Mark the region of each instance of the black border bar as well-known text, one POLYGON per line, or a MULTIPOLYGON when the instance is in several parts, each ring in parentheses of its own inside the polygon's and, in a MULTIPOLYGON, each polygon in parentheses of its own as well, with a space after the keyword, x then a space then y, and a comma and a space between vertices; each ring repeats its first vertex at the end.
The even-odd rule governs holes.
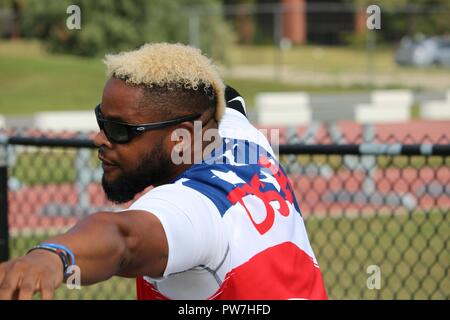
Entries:
MULTIPOLYGON (((402 144, 398 143, 390 144, 381 144, 364 143, 360 144, 318 144, 314 145, 298 144, 284 144, 278 146, 279 155, 301 155, 303 154, 308 155, 312 154, 323 155, 423 155, 446 156, 450 156, 450 144, 402 144)), ((5 144, 31 146, 54 147, 91 148, 96 148, 92 139, 68 138, 29 137, 10 136, 2 141, 5 144)))
POLYGON ((288 145, 279 145, 279 155, 287 155, 291 154, 298 155, 405 155, 410 156, 414 155, 433 156, 450 156, 450 144, 374 144, 364 143, 362 144, 335 144, 313 145, 296 144, 288 145))

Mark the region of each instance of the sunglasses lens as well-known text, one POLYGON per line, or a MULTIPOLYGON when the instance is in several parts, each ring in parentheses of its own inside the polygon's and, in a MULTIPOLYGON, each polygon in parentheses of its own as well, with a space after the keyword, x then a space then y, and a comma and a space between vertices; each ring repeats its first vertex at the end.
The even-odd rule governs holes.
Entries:
POLYGON ((125 126, 115 123, 111 123, 106 121, 103 123, 105 134, 106 132, 107 138, 108 137, 115 142, 123 143, 129 141, 128 132, 125 126))

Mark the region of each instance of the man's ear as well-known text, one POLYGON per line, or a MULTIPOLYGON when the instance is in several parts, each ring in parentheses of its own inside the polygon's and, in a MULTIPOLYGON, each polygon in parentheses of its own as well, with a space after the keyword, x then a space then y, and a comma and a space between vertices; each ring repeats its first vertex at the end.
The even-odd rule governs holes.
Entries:
POLYGON ((184 122, 179 125, 174 131, 174 136, 177 140, 174 142, 177 144, 182 143, 183 147, 186 148, 190 146, 194 141, 194 138, 196 134, 195 131, 195 127, 193 122, 184 122))
POLYGON ((194 126, 191 124, 186 125, 182 124, 172 131, 169 139, 168 139, 166 147, 167 147, 170 153, 171 157, 173 163, 177 165, 184 164, 192 164, 192 153, 194 134, 194 126))

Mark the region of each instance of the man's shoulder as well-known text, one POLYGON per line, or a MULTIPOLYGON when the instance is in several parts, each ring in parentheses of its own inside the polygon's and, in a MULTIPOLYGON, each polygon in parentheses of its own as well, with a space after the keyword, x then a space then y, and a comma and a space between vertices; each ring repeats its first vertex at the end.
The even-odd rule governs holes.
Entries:
POLYGON ((170 216, 177 216, 177 214, 183 214, 187 216, 199 216, 204 217, 205 214, 217 211, 217 208, 208 196, 195 188, 175 182, 176 183, 167 184, 156 187, 143 194, 140 198, 133 202, 128 210, 143 210, 151 212, 161 219, 166 219, 170 216))
POLYGON ((183 197, 184 196, 188 197, 192 197, 195 190, 184 185, 178 181, 173 182, 175 183, 170 183, 155 187, 143 194, 140 198, 135 201, 135 203, 139 201, 147 201, 151 199, 155 199, 166 200, 174 201, 183 197))

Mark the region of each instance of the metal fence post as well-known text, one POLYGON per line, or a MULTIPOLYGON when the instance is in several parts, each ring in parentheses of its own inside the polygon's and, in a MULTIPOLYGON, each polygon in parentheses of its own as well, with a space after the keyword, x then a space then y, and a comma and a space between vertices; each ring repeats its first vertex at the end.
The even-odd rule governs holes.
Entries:
MULTIPOLYGON (((90 210, 92 210, 92 206, 89 193, 88 192, 88 187, 92 180, 91 173, 91 168, 89 167, 91 154, 90 150, 85 148, 79 148, 77 151, 77 155, 74 163, 76 171, 76 182, 75 184, 78 190, 78 200, 77 207, 73 209, 77 213, 83 216, 88 215, 90 210)), ((80 139, 88 139, 87 135, 81 133, 79 136, 80 139)))
POLYGON ((283 4, 279 4, 276 10, 273 11, 273 38, 275 46, 274 49, 274 81, 278 81, 282 80, 283 58, 283 53, 281 47, 281 42, 283 38, 283 17, 284 9, 283 4))
POLYGON ((193 12, 189 14, 189 18, 188 22, 189 24, 188 28, 189 32, 189 43, 190 45, 195 47, 200 48, 200 18, 198 14, 199 13, 193 12))
POLYGON ((9 241, 8 218, 8 205, 7 196, 8 188, 7 157, 7 148, 8 138, 5 136, 0 136, 0 262, 7 261, 9 258, 9 246, 8 239, 9 241))

